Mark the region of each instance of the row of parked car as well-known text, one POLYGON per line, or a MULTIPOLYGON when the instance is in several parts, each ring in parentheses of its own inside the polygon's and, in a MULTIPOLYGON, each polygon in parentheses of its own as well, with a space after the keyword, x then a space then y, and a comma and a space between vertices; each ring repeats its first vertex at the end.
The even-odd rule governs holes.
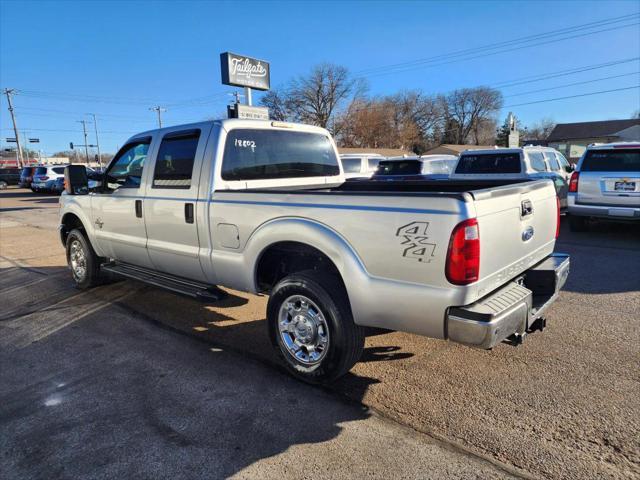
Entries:
POLYGON ((554 183, 562 212, 569 212, 569 221, 572 231, 584 231, 590 217, 620 220, 640 220, 640 144, 625 142, 610 144, 595 144, 590 146, 574 168, 560 152, 550 147, 532 146, 463 151, 459 157, 451 155, 432 155, 393 157, 388 158, 374 154, 349 154, 341 155, 343 165, 348 181, 435 180, 451 181, 460 180, 511 180, 550 179, 554 183))
MULTIPOLYGON (((66 165, 61 164, 57 165, 44 165, 28 166, 21 169, 16 168, 6 169, 0 169, 0 188, 5 188, 9 185, 17 185, 22 188, 30 188, 33 192, 60 193, 64 190, 64 172, 66 165), (4 180, 4 185, 1 184, 4 180)), ((88 175, 98 171, 90 167, 86 167, 88 175)))
POLYGON ((354 154, 341 155, 345 175, 351 181, 366 179, 371 180, 413 180, 498 179, 511 180, 548 178, 554 182, 563 209, 567 208, 567 196, 570 178, 573 168, 564 156, 554 148, 538 146, 526 146, 521 148, 498 148, 482 150, 466 150, 460 156, 448 155, 431 155, 392 157, 386 158, 379 155, 367 154, 359 156, 354 154))

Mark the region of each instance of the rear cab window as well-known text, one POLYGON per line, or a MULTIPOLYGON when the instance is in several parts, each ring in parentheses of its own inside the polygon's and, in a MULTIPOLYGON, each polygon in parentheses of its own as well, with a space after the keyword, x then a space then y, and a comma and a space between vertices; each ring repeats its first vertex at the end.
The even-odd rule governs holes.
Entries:
POLYGON ((460 174, 517 174, 521 173, 521 164, 520 153, 514 152, 509 153, 466 154, 463 154, 460 158, 456 167, 455 173, 460 174))
POLYGON ((54 167, 56 168, 52 168, 52 171, 57 174, 64 174, 64 168, 66 167, 54 167))
POLYGON ((422 162, 418 160, 392 160, 388 161, 381 161, 376 172, 376 175, 417 175, 422 173, 422 162))
POLYGON ((587 172, 640 172, 640 147, 633 149, 620 149, 602 150, 596 149, 587 151, 580 167, 580 171, 587 172))
POLYGON ((345 173, 359 173, 361 169, 361 158, 343 158, 342 161, 343 168, 345 173))
POLYGON ((227 134, 223 157, 221 176, 223 180, 231 181, 244 180, 286 179, 293 178, 335 176, 340 174, 339 161, 329 137, 320 133, 278 130, 239 128, 232 130, 227 134))

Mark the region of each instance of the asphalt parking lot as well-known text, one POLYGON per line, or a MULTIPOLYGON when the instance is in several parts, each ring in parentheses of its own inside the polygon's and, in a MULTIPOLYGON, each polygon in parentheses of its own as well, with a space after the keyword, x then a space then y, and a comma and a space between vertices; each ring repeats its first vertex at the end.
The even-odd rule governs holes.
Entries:
POLYGON ((370 332, 362 361, 345 377, 327 390, 302 385, 283 374, 270 349, 264 319, 265 298, 234 292, 220 304, 208 305, 129 281, 118 282, 80 293, 72 288, 57 234, 57 198, 15 189, 0 192, 0 288, 3 308, 0 312, 0 455, 10 477, 194 477, 207 476, 333 478, 389 477, 454 478, 640 478, 640 328, 640 226, 600 224, 587 233, 572 234, 564 223, 556 250, 572 254, 570 281, 548 314, 547 330, 529 336, 523 346, 516 348, 504 344, 488 352, 402 333, 370 332))

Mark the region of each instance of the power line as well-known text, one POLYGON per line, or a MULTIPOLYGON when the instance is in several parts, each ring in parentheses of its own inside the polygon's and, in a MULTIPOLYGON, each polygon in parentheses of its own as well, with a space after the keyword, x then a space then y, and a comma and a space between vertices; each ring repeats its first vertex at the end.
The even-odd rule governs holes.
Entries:
POLYGON ((567 99, 574 98, 596 95, 607 93, 629 90, 634 89, 640 89, 640 84, 635 86, 627 87, 600 91, 574 95, 541 100, 523 103, 503 106, 502 108, 510 108, 520 106, 535 104, 550 102, 567 99))
POLYGON ((564 28, 549 31, 527 36, 466 49, 458 50, 444 54, 403 62, 382 66, 368 68, 355 72, 356 74, 363 73, 371 73, 377 70, 399 67, 404 67, 426 62, 433 61, 454 56, 467 55, 472 53, 485 51, 487 49, 493 49, 534 40, 555 35, 564 35, 573 31, 603 26, 609 24, 621 22, 629 20, 634 17, 640 16, 640 14, 619 16, 564 28))
POLYGON ((525 92, 520 92, 513 94, 504 96, 503 98, 507 98, 524 95, 557 89, 580 85, 587 84, 610 79, 619 78, 640 74, 640 71, 611 76, 590 80, 565 84, 557 86, 540 89, 532 90, 525 92))
POLYGON ((611 24, 630 20, 640 15, 640 14, 629 15, 610 18, 566 28, 559 29, 509 40, 466 49, 459 50, 424 58, 382 66, 373 67, 356 72, 356 74, 363 74, 368 75, 380 70, 385 70, 415 66, 421 64, 468 55, 489 50, 495 49, 552 37, 560 35, 566 35, 575 31, 600 27, 611 24))
POLYGON ((516 79, 495 83, 493 86, 497 88, 509 88, 513 86, 545 80, 547 79, 560 77, 584 72, 632 62, 640 60, 640 57, 633 57, 626 59, 618 60, 614 61, 574 68, 553 73, 540 74, 532 76, 523 77, 516 79))
POLYGON ((418 64, 401 68, 397 67, 390 68, 386 71, 375 72, 370 74, 362 75, 359 77, 367 78, 384 75, 402 73, 420 68, 428 68, 446 65, 463 61, 473 60, 477 59, 520 50, 537 46, 545 45, 562 41, 591 35, 604 32, 640 25, 640 21, 630 24, 573 35, 567 36, 561 38, 534 43, 527 45, 504 49, 498 51, 485 53, 480 55, 468 56, 465 58, 455 58, 451 60, 432 63, 438 60, 426 60, 422 61, 418 64))

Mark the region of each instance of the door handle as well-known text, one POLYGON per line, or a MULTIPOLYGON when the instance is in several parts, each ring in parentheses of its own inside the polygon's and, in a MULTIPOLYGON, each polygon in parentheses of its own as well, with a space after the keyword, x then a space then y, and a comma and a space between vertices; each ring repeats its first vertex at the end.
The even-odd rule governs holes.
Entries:
POLYGON ((135 209, 136 217, 141 218, 142 218, 143 214, 142 209, 142 200, 139 200, 139 199, 135 201, 135 209))
POLYGON ((191 224, 195 223, 194 222, 194 204, 192 203, 185 203, 184 210, 185 218, 185 222, 191 224))

